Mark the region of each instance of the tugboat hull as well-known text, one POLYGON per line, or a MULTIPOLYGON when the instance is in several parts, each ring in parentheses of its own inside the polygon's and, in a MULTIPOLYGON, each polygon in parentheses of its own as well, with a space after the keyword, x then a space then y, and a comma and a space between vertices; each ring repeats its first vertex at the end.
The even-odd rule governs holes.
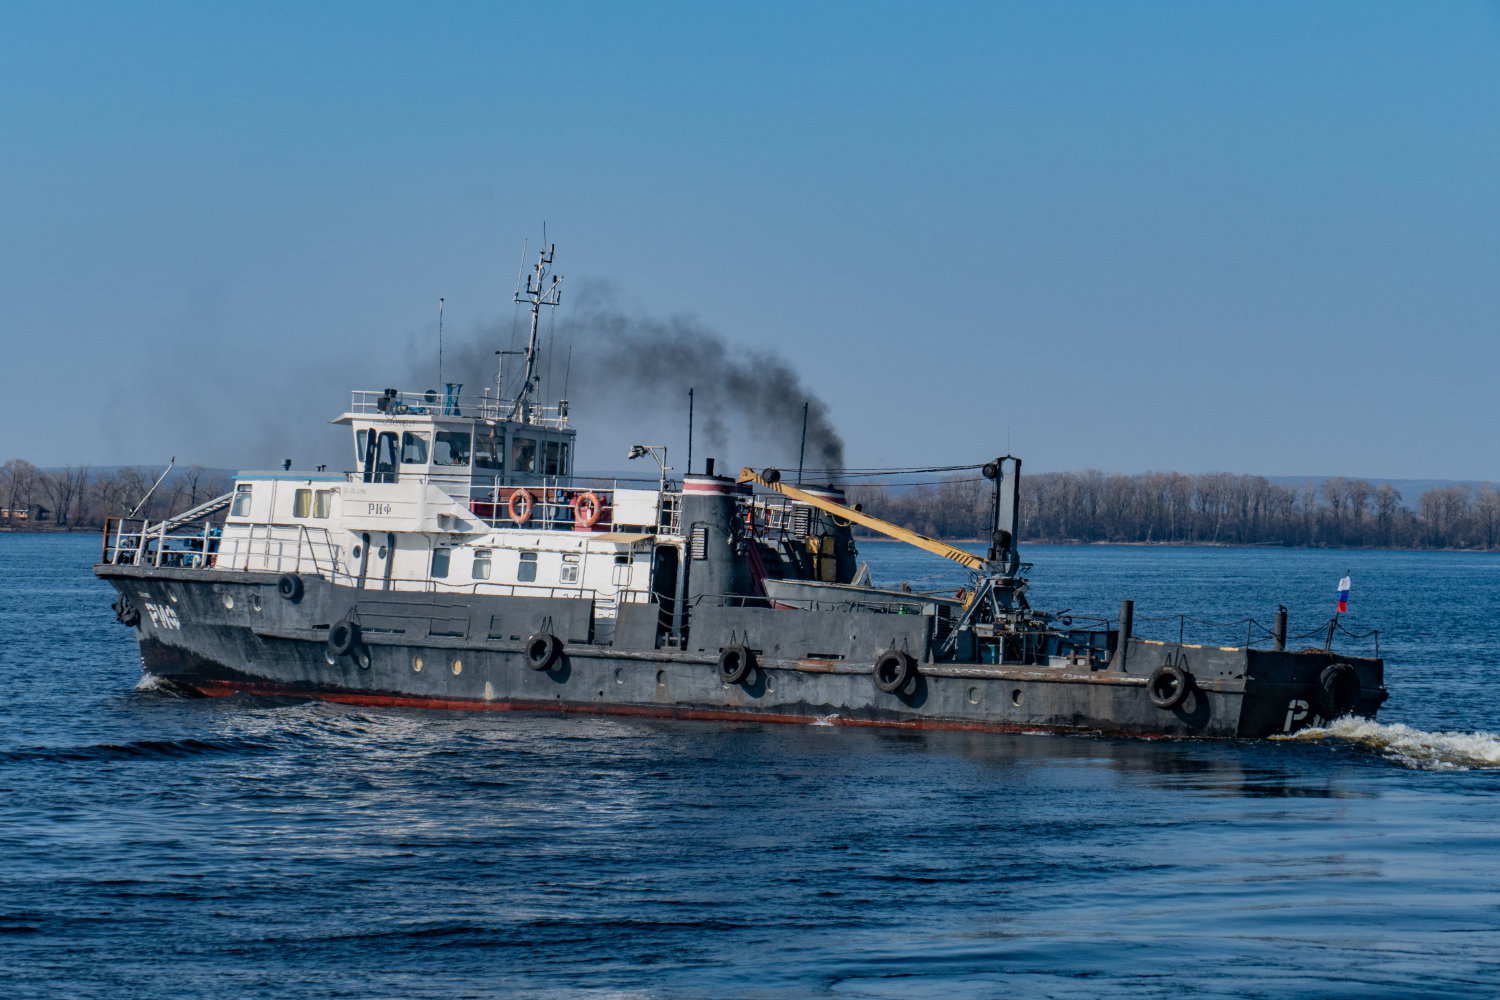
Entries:
POLYGON ((100 564, 95 572, 120 590, 119 616, 135 628, 145 671, 176 687, 207 696, 244 692, 317 698, 342 703, 478 710, 527 710, 613 715, 970 730, 1081 732, 1163 737, 1263 737, 1316 724, 1331 714, 1373 715, 1385 697, 1381 661, 1325 653, 1209 647, 1128 639, 1105 664, 1084 657, 1054 666, 933 662, 940 621, 935 615, 706 606, 696 610, 685 648, 658 648, 662 615, 654 603, 621 605, 613 622, 596 621, 590 600, 361 590, 309 577, 199 569, 100 564), (892 650, 910 658, 911 676, 889 692, 876 684, 875 663, 892 650), (1342 679, 1341 704, 1331 703, 1328 678, 1342 679), (1171 690, 1169 669, 1181 672, 1184 690, 1171 690))

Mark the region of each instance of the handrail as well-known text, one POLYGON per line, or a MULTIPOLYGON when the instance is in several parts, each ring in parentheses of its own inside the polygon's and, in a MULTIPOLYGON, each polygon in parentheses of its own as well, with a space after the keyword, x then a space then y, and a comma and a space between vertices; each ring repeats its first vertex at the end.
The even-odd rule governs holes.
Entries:
POLYGON ((738 483, 753 482, 763 487, 888 536, 957 562, 976 572, 983 571, 987 564, 981 557, 846 506, 781 483, 776 479, 769 480, 749 468, 743 468, 738 478, 738 483))

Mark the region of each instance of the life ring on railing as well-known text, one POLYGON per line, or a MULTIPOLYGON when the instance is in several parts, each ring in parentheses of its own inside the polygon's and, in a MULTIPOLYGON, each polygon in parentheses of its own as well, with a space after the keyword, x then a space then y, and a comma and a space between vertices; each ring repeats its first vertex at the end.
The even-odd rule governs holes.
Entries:
POLYGON ((519 525, 526 523, 532 515, 535 505, 535 499, 529 491, 523 488, 512 494, 507 505, 510 517, 519 525))
POLYGON ((604 502, 594 492, 590 491, 577 496, 572 503, 576 523, 586 528, 590 528, 596 524, 603 515, 605 508, 604 502))

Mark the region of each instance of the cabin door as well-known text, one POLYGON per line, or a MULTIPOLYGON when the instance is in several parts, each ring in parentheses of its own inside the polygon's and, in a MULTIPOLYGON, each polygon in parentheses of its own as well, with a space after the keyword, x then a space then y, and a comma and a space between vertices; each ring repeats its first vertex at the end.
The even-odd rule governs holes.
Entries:
POLYGON ((656 547, 652 576, 652 596, 659 608, 658 633, 668 634, 672 633, 678 583, 679 556, 676 547, 664 545, 656 547))

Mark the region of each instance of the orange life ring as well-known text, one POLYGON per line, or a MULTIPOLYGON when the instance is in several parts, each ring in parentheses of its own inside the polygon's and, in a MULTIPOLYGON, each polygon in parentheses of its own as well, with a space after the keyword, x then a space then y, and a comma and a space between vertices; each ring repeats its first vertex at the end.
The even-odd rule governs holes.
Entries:
POLYGON ((597 523, 604 511, 604 503, 596 494, 591 491, 581 494, 573 500, 573 507, 575 522, 587 528, 597 523))
POLYGON ((526 523, 532 515, 535 505, 534 498, 530 492, 523 488, 513 493, 508 502, 508 511, 512 520, 519 525, 526 523))

